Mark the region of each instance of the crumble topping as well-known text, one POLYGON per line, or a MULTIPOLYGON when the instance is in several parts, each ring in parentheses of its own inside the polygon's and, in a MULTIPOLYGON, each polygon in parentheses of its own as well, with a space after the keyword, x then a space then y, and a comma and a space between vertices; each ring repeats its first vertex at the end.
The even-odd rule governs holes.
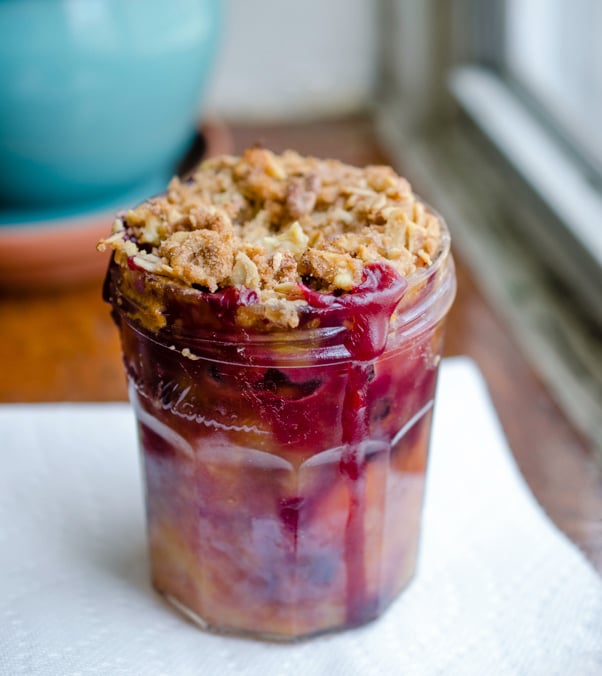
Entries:
POLYGON ((112 234, 98 243, 100 251, 112 246, 117 264, 150 272, 157 280, 213 292, 228 287, 245 287, 257 293, 259 305, 241 308, 240 323, 252 325, 259 315, 278 325, 295 327, 298 306, 305 304, 299 289, 300 282, 320 292, 350 292, 361 283, 365 264, 387 262, 403 277, 430 265, 441 243, 441 223, 414 195, 408 182, 386 166, 353 167, 337 161, 305 157, 289 150, 279 156, 265 149, 250 148, 240 157, 222 156, 203 161, 189 180, 173 179, 164 195, 154 197, 132 210, 119 215, 113 225, 112 234))

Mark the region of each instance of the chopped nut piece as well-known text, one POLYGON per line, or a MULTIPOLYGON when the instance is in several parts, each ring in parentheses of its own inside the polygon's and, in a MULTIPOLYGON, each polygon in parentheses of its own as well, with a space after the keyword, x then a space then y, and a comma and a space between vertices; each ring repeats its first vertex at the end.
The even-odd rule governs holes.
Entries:
POLYGON ((299 264, 299 271, 301 275, 324 280, 328 283, 330 287, 336 289, 349 290, 361 283, 363 266, 361 261, 353 258, 348 254, 308 249, 303 255, 299 264))
POLYGON ((280 286, 286 283, 295 283, 298 278, 298 265, 295 257, 292 253, 284 251, 286 252, 276 252, 272 257, 271 262, 274 273, 274 282, 279 286, 280 286))
POLYGON ((260 278, 257 266, 255 264, 243 250, 236 253, 234 264, 231 275, 231 282, 236 285, 240 285, 253 289, 259 289, 260 285, 260 278))
POLYGON ((289 251, 296 254, 300 254, 306 249, 309 239, 303 230, 298 221, 295 221, 288 229, 279 235, 265 237, 262 241, 263 246, 269 251, 273 251, 277 249, 289 251))
POLYGON ((309 213, 314 209, 317 199, 318 192, 321 184, 319 176, 315 173, 311 173, 304 177, 297 177, 290 180, 286 197, 286 205, 289 213, 294 219, 298 219, 302 216, 309 213))

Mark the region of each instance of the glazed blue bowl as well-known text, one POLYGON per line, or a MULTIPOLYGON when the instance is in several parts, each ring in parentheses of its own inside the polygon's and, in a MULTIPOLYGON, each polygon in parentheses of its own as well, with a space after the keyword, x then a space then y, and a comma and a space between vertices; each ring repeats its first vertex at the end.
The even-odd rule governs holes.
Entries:
POLYGON ((115 197, 152 181, 158 176, 169 176, 194 135, 199 116, 201 96, 211 68, 220 28, 220 0, 0 0, 0 208, 44 208, 88 203, 115 197))

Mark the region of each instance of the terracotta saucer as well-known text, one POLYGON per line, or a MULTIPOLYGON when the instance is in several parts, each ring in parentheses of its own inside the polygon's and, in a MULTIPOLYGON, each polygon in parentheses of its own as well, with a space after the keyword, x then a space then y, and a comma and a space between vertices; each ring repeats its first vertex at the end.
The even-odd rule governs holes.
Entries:
MULTIPOLYGON (((107 266, 109 253, 101 254, 95 250, 96 241, 108 233, 116 212, 121 208, 132 206, 165 186, 170 177, 156 177, 148 186, 124 196, 119 204, 114 199, 111 204, 86 213, 72 213, 62 217, 32 221, 9 222, 0 226, 0 288, 15 290, 31 290, 61 287, 100 278, 107 266)), ((185 173, 203 157, 232 152, 232 140, 228 129, 220 122, 213 121, 203 124, 193 145, 181 163, 178 172, 185 173)))

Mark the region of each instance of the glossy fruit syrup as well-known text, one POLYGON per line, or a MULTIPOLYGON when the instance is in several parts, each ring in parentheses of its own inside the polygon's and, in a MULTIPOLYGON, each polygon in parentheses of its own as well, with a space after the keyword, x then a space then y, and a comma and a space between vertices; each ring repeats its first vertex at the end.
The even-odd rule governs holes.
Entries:
POLYGON ((298 328, 279 332, 240 329, 235 323, 238 307, 259 302, 253 292, 230 289, 215 292, 166 290, 162 298, 167 325, 154 331, 143 327, 131 292, 152 293, 145 271, 110 267, 106 290, 121 329, 122 343, 145 465, 148 526, 154 586, 209 628, 287 640, 362 624, 380 615, 409 580, 415 569, 435 386, 442 345, 443 321, 455 290, 451 258, 413 285, 384 264, 367 265, 362 283, 351 292, 338 295, 316 292, 303 285, 300 290, 306 302, 298 328))

